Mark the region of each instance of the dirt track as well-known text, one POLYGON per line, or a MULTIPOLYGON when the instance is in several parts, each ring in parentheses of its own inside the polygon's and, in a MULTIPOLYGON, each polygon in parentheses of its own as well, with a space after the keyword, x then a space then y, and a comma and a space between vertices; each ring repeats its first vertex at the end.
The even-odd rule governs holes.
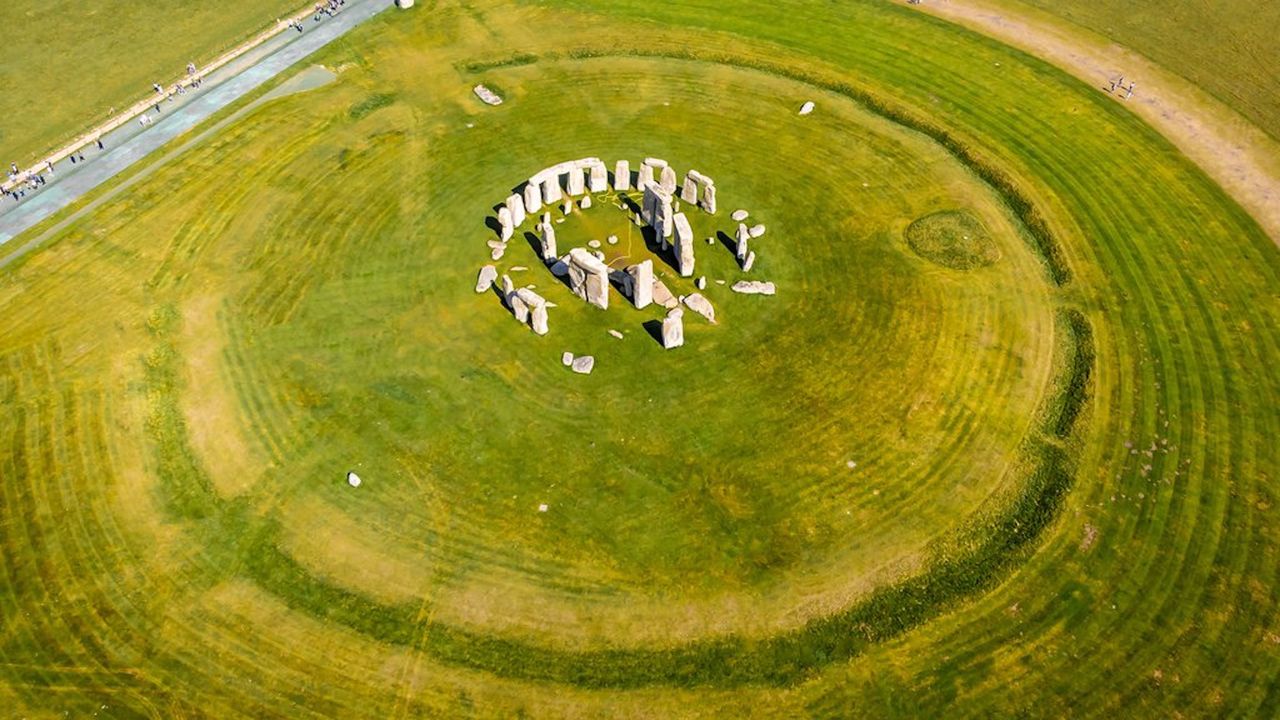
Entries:
POLYGON ((1018 8, 993 0, 927 0, 917 8, 1024 50, 1063 69, 1106 92, 1109 80, 1121 74, 1138 84, 1133 96, 1124 101, 1118 93, 1114 97, 1159 131, 1240 203, 1275 241, 1280 245, 1280 145, 1238 114, 1186 80, 1166 70, 1136 52, 1031 8, 1018 8))

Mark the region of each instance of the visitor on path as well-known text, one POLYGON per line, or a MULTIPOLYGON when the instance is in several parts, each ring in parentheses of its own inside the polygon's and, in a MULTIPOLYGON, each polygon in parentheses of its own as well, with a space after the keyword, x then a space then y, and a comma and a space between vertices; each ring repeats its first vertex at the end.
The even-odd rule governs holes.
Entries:
POLYGON ((157 83, 153 83, 153 88, 157 94, 163 96, 164 92, 163 88, 157 83))
POLYGON ((187 64, 187 76, 195 76, 197 69, 196 64, 192 61, 187 64))
POLYGON ((100 151, 104 149, 104 145, 102 141, 99 136, 96 141, 97 147, 100 151))

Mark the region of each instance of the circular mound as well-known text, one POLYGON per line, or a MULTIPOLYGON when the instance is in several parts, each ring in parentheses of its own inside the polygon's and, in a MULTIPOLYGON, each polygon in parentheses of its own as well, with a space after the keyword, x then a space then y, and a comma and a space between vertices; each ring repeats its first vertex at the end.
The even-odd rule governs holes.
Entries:
POLYGON ((929 214, 914 221, 904 230, 904 236, 909 246, 921 257, 940 266, 958 270, 968 270, 992 265, 1000 259, 1001 255, 999 248, 979 219, 966 210, 947 210, 929 214))

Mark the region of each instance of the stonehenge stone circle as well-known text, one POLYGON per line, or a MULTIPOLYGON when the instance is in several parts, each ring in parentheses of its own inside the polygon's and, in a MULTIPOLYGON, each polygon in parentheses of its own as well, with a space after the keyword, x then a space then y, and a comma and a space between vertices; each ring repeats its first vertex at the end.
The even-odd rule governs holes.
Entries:
POLYGON ((607 266, 600 260, 582 248, 574 248, 570 250, 568 264, 570 289, 576 294, 589 303, 603 309, 608 309, 609 274, 607 266))
POLYGON ((672 349, 684 345, 683 311, 678 307, 670 310, 662 322, 661 333, 662 344, 665 349, 672 349))
POLYGON ((614 190, 620 192, 630 190, 631 185, 630 170, 630 165, 629 161, 624 159, 616 162, 614 174, 614 190))

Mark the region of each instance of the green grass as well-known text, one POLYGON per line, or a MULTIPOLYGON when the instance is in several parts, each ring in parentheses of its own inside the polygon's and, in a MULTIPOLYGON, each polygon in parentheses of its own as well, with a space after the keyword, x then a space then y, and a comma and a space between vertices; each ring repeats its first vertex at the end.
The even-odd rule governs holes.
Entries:
POLYGON ((960 270, 967 270, 992 264, 998 260, 1000 256, 998 248, 978 219, 963 211, 942 211, 920 218, 909 225, 904 234, 907 244, 924 258, 945 267, 960 270))
MULTIPOLYGON (((1280 50, 1273 32, 1280 26, 1280 5, 1242 0, 1139 4, 1109 0, 1017 0, 1089 29, 1133 49, 1191 81, 1237 111, 1275 138, 1280 140, 1280 50)), ((1142 77, 1131 78, 1142 86, 1142 77)))
MULTIPOLYGON (((1277 251, 1252 221, 1176 151, 1119 107, 1039 61, 893 5, 790 2, 736 8, 705 1, 660 5, 622 0, 604 8, 475 3, 385 14, 316 58, 343 71, 336 83, 271 103, 165 166, 0 275, 0 402, 0 626, 0 702, 22 714, 149 716, 971 716, 1266 715, 1280 693, 1276 523, 1277 251), (488 256, 486 218, 512 188, 543 165, 584 156, 668 159, 716 177, 721 214, 689 213, 719 325, 689 318, 687 346, 664 352, 642 327, 659 309, 588 308, 542 270, 522 239, 498 265, 552 300, 551 334, 539 339, 470 285, 488 256), (999 254, 991 264, 959 270, 922 259, 906 239, 912 223, 959 211, 979 222, 999 254), (713 281, 743 277, 725 244, 706 245, 739 206, 767 225, 754 276, 779 284, 775 298, 740 296, 713 281), (562 350, 596 355, 596 373, 578 377, 559 365, 562 350), (477 104, 469 88, 482 80, 506 92, 499 109, 477 104), (366 480, 358 491, 343 482, 352 468, 366 480)), ((556 226, 562 250, 617 233, 609 258, 653 256, 608 195, 556 226)), ((694 289, 654 256, 666 282, 682 294, 694 289)))
POLYGON ((0 126, 0 155, 6 165, 13 160, 25 167, 89 128, 147 95, 153 82, 165 83, 183 75, 187 62, 205 63, 269 27, 275 20, 305 6, 293 0, 240 1, 211 3, 186 0, 154 3, 125 0, 72 1, 16 0, 5 4, 6 62, 0 62, 0 111, 7 119, 0 126))

